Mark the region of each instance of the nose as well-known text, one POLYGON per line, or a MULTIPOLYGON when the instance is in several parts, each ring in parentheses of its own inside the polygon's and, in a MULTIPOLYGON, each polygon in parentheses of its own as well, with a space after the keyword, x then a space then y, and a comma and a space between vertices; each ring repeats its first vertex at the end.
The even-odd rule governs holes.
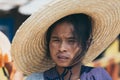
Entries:
POLYGON ((65 42, 61 42, 59 49, 60 52, 66 52, 67 48, 67 46, 65 42))

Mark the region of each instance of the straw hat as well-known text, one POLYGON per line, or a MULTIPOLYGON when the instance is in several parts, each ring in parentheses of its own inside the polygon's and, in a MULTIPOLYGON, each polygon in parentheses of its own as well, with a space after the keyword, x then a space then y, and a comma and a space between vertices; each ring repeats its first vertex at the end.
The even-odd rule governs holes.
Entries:
POLYGON ((63 17, 71 14, 82 13, 86 14, 92 17, 93 21, 93 41, 88 51, 85 56, 84 60, 82 61, 84 65, 85 64, 89 62, 90 62, 102 52, 120 33, 120 0, 76 0, 54 0, 43 8, 38 10, 38 11, 31 15, 20 27, 16 33, 12 43, 12 57, 15 62, 16 67, 20 70, 24 72, 25 74, 29 74, 33 72, 42 72, 54 66, 55 65, 51 59, 46 58, 46 47, 45 34, 50 25, 54 23, 56 21, 63 17))
POLYGON ((10 55, 11 44, 9 40, 6 35, 2 32, 0 30, 0 67, 3 67, 5 62, 10 62, 11 60, 11 53, 10 55))
POLYGON ((119 46, 119 42, 120 40, 118 39, 117 39, 105 50, 104 55, 104 56, 92 62, 87 64, 87 66, 91 66, 95 67, 99 66, 104 67, 108 66, 108 65, 113 63, 118 64, 120 63, 120 57, 119 46))

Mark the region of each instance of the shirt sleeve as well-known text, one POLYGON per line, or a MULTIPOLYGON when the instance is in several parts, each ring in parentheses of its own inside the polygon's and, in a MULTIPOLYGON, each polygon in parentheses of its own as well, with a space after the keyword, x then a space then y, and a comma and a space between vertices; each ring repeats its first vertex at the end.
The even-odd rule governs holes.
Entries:
POLYGON ((28 80, 44 80, 43 73, 34 73, 30 75, 25 79, 28 80))
POLYGON ((93 77, 94 75, 95 80, 112 80, 110 76, 106 70, 104 68, 98 67, 99 68, 95 68, 89 73, 93 74, 91 76, 93 77))
POLYGON ((89 71, 85 72, 81 75, 81 80, 112 80, 112 79, 105 69, 100 67, 96 67, 98 68, 94 68, 89 71))
POLYGON ((112 80, 112 79, 108 73, 105 69, 101 68, 101 72, 102 76, 104 79, 105 80, 112 80))

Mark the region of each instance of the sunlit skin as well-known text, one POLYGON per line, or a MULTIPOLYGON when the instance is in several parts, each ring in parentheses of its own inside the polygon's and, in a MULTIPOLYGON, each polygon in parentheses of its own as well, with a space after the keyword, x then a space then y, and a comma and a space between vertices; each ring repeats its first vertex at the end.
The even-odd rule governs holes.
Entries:
MULTIPOLYGON (((79 42, 77 41, 77 37, 74 35, 73 34, 74 29, 72 24, 64 22, 64 23, 59 24, 54 28, 52 33, 51 36, 49 46, 50 50, 50 54, 54 62, 56 63, 57 67, 59 73, 63 72, 63 67, 67 67, 70 66, 71 63, 76 54, 81 51, 81 47, 79 42)), ((78 79, 80 72, 79 74, 80 69, 80 65, 76 65, 75 68, 72 69, 73 73, 75 73, 76 76, 73 77, 76 77, 78 79)))
POLYGON ((74 28, 73 30, 73 25, 69 23, 64 23, 57 25, 54 29, 51 35, 49 47, 50 49, 50 53, 53 60, 58 66, 65 67, 70 66, 70 64, 72 61, 74 57, 80 50, 80 46, 76 38, 73 34, 74 28))

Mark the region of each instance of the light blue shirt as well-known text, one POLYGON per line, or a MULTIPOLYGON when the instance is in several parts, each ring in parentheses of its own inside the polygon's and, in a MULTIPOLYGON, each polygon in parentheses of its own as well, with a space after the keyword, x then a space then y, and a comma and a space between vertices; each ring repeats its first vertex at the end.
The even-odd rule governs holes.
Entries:
POLYGON ((43 73, 35 73, 31 74, 30 76, 28 76, 26 80, 44 80, 43 73))

